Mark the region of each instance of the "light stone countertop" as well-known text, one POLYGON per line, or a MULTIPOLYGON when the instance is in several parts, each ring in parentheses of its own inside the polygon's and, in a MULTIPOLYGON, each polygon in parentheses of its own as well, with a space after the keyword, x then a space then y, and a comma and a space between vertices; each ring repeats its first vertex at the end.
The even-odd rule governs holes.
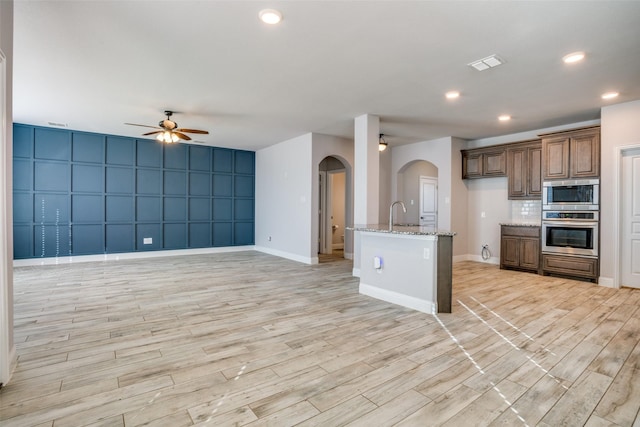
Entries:
POLYGON ((348 230, 356 231, 373 232, 395 234, 412 235, 421 236, 419 235, 432 236, 455 236, 456 232, 437 230, 432 227, 425 227, 417 225, 394 225, 390 231, 388 224, 367 224, 365 225, 355 225, 351 227, 344 227, 348 230))
POLYGON ((502 225, 507 226, 526 227, 541 227, 541 224, 537 223, 519 223, 514 222, 510 223, 500 223, 501 227, 502 225))

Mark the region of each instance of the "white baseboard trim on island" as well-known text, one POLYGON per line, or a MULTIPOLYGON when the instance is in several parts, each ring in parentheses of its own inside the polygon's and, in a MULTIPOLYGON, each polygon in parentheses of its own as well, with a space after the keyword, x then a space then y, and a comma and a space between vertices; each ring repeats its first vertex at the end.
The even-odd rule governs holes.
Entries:
POLYGON ((429 314, 433 314, 437 313, 437 303, 432 301, 424 300, 387 290, 361 283, 359 284, 359 293, 381 300, 391 303, 399 305, 425 313, 429 314))
POLYGON ((57 257, 19 259, 13 261, 13 266, 16 267, 46 265, 71 264, 75 263, 113 261, 132 259, 152 258, 174 256, 196 255, 247 251, 255 250, 255 246, 229 246, 225 247, 195 248, 191 249, 163 250, 117 253, 90 255, 82 255, 57 257))

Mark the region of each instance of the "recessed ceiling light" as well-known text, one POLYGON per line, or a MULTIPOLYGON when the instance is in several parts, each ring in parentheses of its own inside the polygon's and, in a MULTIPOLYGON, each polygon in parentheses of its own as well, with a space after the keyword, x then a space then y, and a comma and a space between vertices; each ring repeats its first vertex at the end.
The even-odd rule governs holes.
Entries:
POLYGON ((448 99, 455 99, 459 97, 460 95, 461 94, 457 91, 450 91, 446 93, 445 96, 448 99))
POLYGON ((583 52, 575 52, 568 54, 563 57, 563 61, 566 63, 573 63, 581 61, 585 57, 585 53, 583 52))
POLYGON ((262 22, 269 24, 278 24, 282 19, 282 13, 277 10, 273 9, 264 9, 259 12, 259 17, 262 22))
POLYGON ((620 94, 617 92, 606 92, 608 93, 604 93, 601 97, 606 100, 615 98, 620 94))
POLYGON ((500 115, 498 118, 499 121, 507 121, 511 120, 511 116, 509 115, 500 115))

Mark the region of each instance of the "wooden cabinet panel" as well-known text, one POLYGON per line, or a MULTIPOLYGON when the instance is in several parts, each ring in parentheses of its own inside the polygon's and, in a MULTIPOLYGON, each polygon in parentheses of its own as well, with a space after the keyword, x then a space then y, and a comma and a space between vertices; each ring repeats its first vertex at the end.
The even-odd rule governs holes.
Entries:
POLYGON ((596 281, 599 273, 598 270, 598 259, 592 258, 587 258, 572 256, 557 255, 543 254, 542 259, 542 268, 544 274, 556 274, 564 276, 579 277, 590 279, 596 281))
POLYGON ((595 177, 599 176, 599 156, 600 152, 599 133, 591 132, 577 135, 571 138, 570 153, 571 158, 570 173, 573 178, 580 178, 595 177))
POLYGON ((521 267, 536 270, 539 268, 540 248, 540 238, 521 238, 520 243, 520 254, 519 261, 521 267))
POLYGON ((509 145, 507 153, 508 198, 512 200, 540 200, 542 192, 541 170, 542 150, 541 142, 537 141, 531 144, 524 144, 518 143, 509 145))
POLYGON ((500 151, 496 152, 488 152, 483 154, 483 176, 505 176, 507 171, 506 168, 506 151, 504 148, 500 151))
POLYGON ((565 137, 559 137, 561 138, 543 139, 542 146, 544 158, 543 167, 543 177, 545 180, 556 179, 569 179, 569 138, 565 137))
POLYGON ((506 147, 493 147, 468 150, 462 150, 462 159, 463 179, 468 179, 488 177, 506 176, 507 170, 506 147))
POLYGON ((510 268, 538 272, 540 267, 540 227, 534 226, 501 225, 501 240, 500 269, 510 268))
POLYGON ((472 152, 463 152, 463 179, 473 178, 477 178, 482 177, 482 153, 472 152))
POLYGON ((501 240, 501 269, 507 266, 512 267, 519 267, 519 262, 520 238, 517 237, 503 236, 501 240))
POLYGON ((542 147, 540 145, 536 147, 530 147, 528 150, 528 195, 533 199, 540 199, 542 195, 542 154, 542 147))
POLYGON ((543 180, 578 178, 598 178, 600 174, 600 127, 588 128, 562 132, 557 134, 542 135, 542 148, 543 180))

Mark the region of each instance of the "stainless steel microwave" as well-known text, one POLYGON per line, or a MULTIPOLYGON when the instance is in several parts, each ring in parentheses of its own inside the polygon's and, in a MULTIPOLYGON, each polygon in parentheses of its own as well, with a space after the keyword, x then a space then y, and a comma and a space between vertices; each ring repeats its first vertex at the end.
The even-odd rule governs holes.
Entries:
POLYGON ((578 179, 576 180, 546 181, 543 184, 542 206, 543 210, 599 210, 599 179, 578 179))

